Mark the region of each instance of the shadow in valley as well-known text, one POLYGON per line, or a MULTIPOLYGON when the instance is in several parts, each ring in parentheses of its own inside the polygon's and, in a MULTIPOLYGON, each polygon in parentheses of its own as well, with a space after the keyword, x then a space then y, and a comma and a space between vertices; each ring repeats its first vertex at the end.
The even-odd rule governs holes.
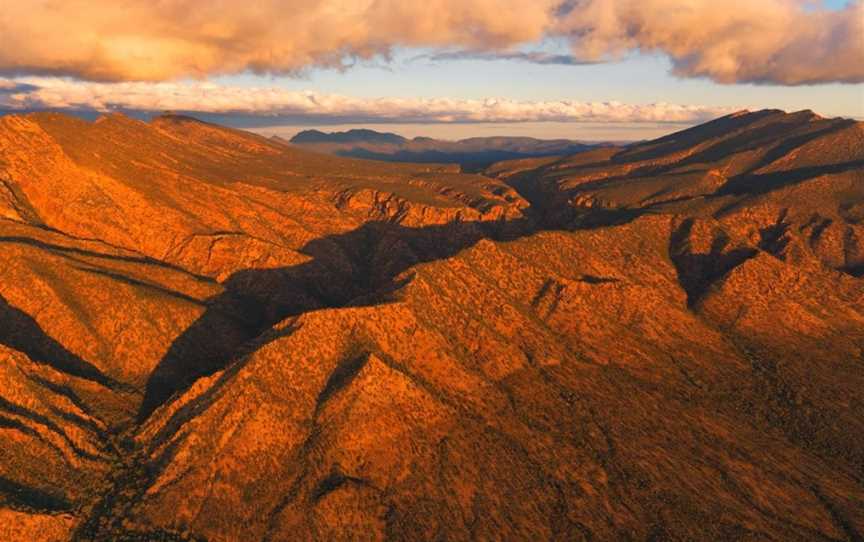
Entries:
POLYGON ((50 513, 67 512, 72 510, 73 506, 64 496, 19 484, 13 480, 0 476, 0 507, 7 507, 27 511, 36 510, 45 511, 50 513))
POLYGON ((98 383, 111 389, 122 389, 123 385, 102 373, 98 368, 70 351, 53 338, 45 333, 34 318, 21 310, 9 304, 6 299, 0 296, 0 343, 25 354, 35 362, 50 366, 57 370, 71 375, 98 383))
POLYGON ((731 178, 717 191, 716 195, 761 195, 788 186, 794 185, 813 178, 823 175, 839 174, 849 171, 861 170, 864 166, 864 160, 860 160, 834 164, 805 167, 789 170, 761 174, 749 172, 731 178))
POLYGON ((223 369, 243 351, 243 346, 261 335, 284 319, 317 309, 351 306, 366 306, 386 302, 392 292, 402 285, 397 276, 416 264, 448 258, 484 239, 512 240, 536 231, 532 220, 526 218, 492 223, 464 222, 414 228, 388 222, 371 222, 349 232, 326 236, 308 243, 300 251, 311 259, 296 266, 271 269, 250 269, 237 272, 224 282, 224 293, 208 301, 208 308, 190 327, 175 340, 150 377, 138 418, 142 421, 173 396, 186 390, 198 379, 223 369))
POLYGON ((592 149, 591 145, 576 144, 548 151, 524 152, 512 150, 497 150, 493 149, 473 151, 453 152, 437 150, 400 150, 392 152, 383 151, 379 152, 359 147, 336 151, 336 155, 346 157, 389 162, 397 162, 443 164, 458 164, 463 172, 477 173, 496 163, 508 160, 540 158, 554 156, 566 156, 592 149))
POLYGON ((535 215, 508 221, 484 222, 462 222, 421 227, 407 227, 393 222, 369 222, 350 232, 326 236, 309 242, 300 251, 311 259, 299 265, 272 269, 250 269, 237 272, 223 282, 225 292, 208 301, 206 310, 189 328, 176 339, 150 376, 138 417, 139 422, 146 420, 154 410, 188 388, 198 379, 223 369, 248 350, 248 346, 282 320, 316 309, 352 306, 369 306, 387 302, 408 279, 401 275, 412 266, 451 257, 483 240, 509 241, 543 230, 589 229, 626 223, 636 218, 640 213, 604 209, 588 216, 565 214, 566 220, 555 226, 535 215))
POLYGON ((690 239, 695 221, 691 218, 683 221, 671 235, 668 254, 676 269, 679 283, 687 295, 687 305, 691 308, 696 306, 713 284, 721 280, 732 270, 757 254, 758 250, 748 247, 727 248, 731 239, 719 229, 714 236, 708 253, 697 253, 692 250, 690 239))

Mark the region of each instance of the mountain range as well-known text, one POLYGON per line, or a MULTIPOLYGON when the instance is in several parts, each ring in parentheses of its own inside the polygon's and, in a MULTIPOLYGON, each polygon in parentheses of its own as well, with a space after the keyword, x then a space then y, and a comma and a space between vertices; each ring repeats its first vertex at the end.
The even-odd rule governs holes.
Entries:
MULTIPOLYGON (((286 142, 304 149, 341 156, 397 162, 432 163, 446 163, 459 164, 465 171, 478 172, 497 162, 512 159, 568 155, 603 146, 612 146, 612 144, 586 143, 564 139, 546 140, 524 137, 478 137, 454 141, 439 140, 426 137, 405 138, 394 133, 383 133, 366 129, 353 129, 348 131, 327 133, 316 130, 308 130, 298 133, 286 142)), ((275 135, 274 141, 283 142, 287 141, 275 135)))
MULTIPOLYGON (((479 141, 476 148, 490 153, 545 148, 553 155, 495 162, 468 174, 457 164, 385 162, 338 156, 354 137, 307 134, 292 144, 171 114, 146 122, 110 114, 92 122, 56 113, 0 116, 0 540, 256 541, 303 540, 861 540, 864 529, 864 196, 864 123, 768 109, 737 113, 655 140, 628 145, 570 149, 570 142, 479 141)), ((440 142, 382 138, 381 155, 440 142)))

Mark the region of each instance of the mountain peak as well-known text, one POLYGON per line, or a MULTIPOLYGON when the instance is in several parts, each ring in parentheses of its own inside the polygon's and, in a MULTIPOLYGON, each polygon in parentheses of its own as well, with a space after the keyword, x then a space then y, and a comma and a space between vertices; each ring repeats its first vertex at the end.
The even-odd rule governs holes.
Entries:
POLYGON ((347 131, 326 133, 319 130, 309 130, 303 131, 294 136, 290 141, 292 143, 302 144, 315 143, 365 143, 400 144, 406 142, 406 138, 393 133, 383 133, 368 129, 352 129, 347 131))
POLYGON ((201 120, 193 116, 171 112, 164 112, 151 118, 151 123, 156 124, 198 124, 207 125, 212 123, 201 120))

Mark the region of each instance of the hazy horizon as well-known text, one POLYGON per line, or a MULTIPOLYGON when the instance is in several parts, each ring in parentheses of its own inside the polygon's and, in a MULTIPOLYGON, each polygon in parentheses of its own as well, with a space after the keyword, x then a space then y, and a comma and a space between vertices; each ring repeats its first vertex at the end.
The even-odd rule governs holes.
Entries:
POLYGON ((248 128, 244 129, 270 137, 275 136, 288 139, 303 131, 316 130, 327 133, 348 131, 358 129, 366 129, 384 133, 393 133, 409 139, 417 137, 428 137, 448 141, 453 141, 477 137, 529 137, 539 139, 564 139, 589 142, 627 142, 645 139, 653 139, 688 128, 694 124, 647 124, 623 123, 619 125, 608 123, 549 123, 419 124, 385 124, 365 123, 349 124, 283 125, 248 128))
MULTIPOLYGON (((391 133, 410 139, 418 137, 428 137, 444 141, 454 141, 476 137, 529 137, 537 139, 564 139, 589 143, 596 142, 626 143, 659 138, 698 125, 702 122, 681 123, 665 122, 650 123, 602 122, 559 122, 437 123, 359 122, 331 123, 299 123, 292 121, 268 125, 266 118, 218 115, 198 112, 171 112, 210 122, 248 131, 268 137, 276 136, 288 140, 302 131, 315 130, 327 133, 342 132, 358 129, 365 129, 383 133, 391 133)), ((0 110, 0 116, 44 112, 58 112, 93 120, 112 111, 83 111, 55 109, 51 110, 21 111, 0 110)), ((146 121, 165 112, 150 112, 116 111, 146 121)), ((864 117, 850 117, 860 122, 864 117)), ((821 116, 826 116, 819 111, 814 111, 821 116)))

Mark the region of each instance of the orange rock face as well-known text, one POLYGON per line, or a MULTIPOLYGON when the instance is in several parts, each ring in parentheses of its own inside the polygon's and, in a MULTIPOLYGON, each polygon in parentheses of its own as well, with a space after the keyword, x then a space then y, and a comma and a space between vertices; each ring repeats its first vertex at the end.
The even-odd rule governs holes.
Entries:
POLYGON ((734 115, 653 142, 562 157, 499 163, 480 175, 459 174, 450 166, 382 163, 318 155, 253 135, 170 115, 145 123, 113 115, 91 123, 55 114, 0 117, 0 539, 7 540, 588 540, 860 540, 864 529, 864 410, 859 391, 864 388, 864 130, 861 123, 768 111, 734 115))

